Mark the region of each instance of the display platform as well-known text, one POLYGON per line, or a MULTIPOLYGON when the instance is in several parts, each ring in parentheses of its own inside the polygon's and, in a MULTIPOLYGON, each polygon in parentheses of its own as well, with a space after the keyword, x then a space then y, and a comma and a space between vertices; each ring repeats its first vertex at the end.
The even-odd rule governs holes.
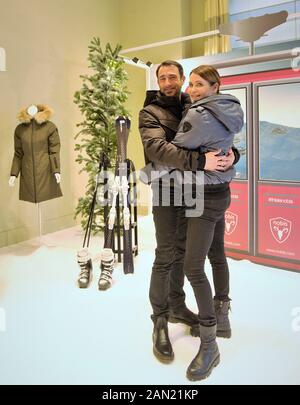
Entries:
MULTIPOLYGON (((94 259, 94 277, 90 287, 82 291, 76 284, 78 269, 76 258, 76 250, 83 236, 79 228, 71 228, 43 236, 41 246, 37 239, 0 249, 0 306, 5 317, 6 330, 0 332, 0 382, 4 384, 138 384, 152 385, 194 384, 185 379, 186 367, 198 349, 199 339, 191 337, 187 328, 178 324, 169 324, 169 330, 176 358, 171 365, 162 366, 152 354, 152 322, 149 317, 151 310, 148 298, 148 290, 155 245, 152 219, 151 215, 140 219, 141 228, 140 253, 135 260, 135 275, 124 275, 121 263, 115 268, 113 288, 102 292, 98 291, 97 283, 100 272, 98 267, 102 242, 101 238, 93 238, 91 248, 94 259)), ((300 282, 299 275, 253 264, 247 260, 237 261, 230 259, 232 309, 231 318, 233 335, 231 340, 217 339, 222 355, 222 367, 217 367, 211 377, 200 384, 300 384, 300 363, 294 359, 300 358, 300 304, 299 300, 300 282), (274 367, 274 359, 280 358, 280 367, 274 367)), ((196 303, 190 286, 187 281, 185 285, 188 306, 196 312, 196 303)), ((211 272, 207 263, 207 274, 211 280, 211 272)))

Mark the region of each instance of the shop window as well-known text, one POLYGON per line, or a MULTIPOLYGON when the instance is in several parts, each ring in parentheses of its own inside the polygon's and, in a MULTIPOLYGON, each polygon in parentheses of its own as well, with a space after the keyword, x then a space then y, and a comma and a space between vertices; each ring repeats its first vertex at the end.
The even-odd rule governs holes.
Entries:
POLYGON ((235 135, 234 144, 238 149, 240 153, 240 158, 239 162, 235 165, 236 171, 236 179, 246 180, 248 176, 247 169, 248 164, 247 163, 247 115, 246 104, 247 90, 244 88, 239 88, 235 89, 228 89, 230 90, 222 89, 220 93, 226 94, 230 94, 238 98, 241 103, 241 106, 244 112, 244 125, 242 129, 239 133, 235 135))
POLYGON ((263 180, 295 182, 300 182, 300 120, 299 116, 300 94, 300 83, 271 85, 259 87, 258 101, 259 105, 259 180, 263 180))

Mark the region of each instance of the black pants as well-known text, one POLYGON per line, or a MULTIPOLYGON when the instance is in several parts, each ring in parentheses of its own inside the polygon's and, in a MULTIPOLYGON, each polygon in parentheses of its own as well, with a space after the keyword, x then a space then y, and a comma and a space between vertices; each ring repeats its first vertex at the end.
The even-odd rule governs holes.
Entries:
MULTIPOLYGON (((184 264, 187 239, 187 226, 189 220, 190 237, 194 237, 195 246, 194 248, 198 251, 202 250, 201 246, 203 243, 201 239, 207 239, 203 232, 201 236, 190 231, 196 227, 192 226, 193 218, 186 218, 185 213, 187 208, 178 206, 156 206, 152 208, 155 227, 157 247, 155 253, 155 259, 152 270, 150 289, 150 300, 153 310, 153 318, 160 316, 168 316, 168 312, 169 308, 177 308, 184 304, 185 298, 185 294, 183 289, 184 283, 184 264)), ((208 250, 208 256, 212 266, 216 298, 223 300, 228 300, 229 288, 229 274, 227 262, 224 249, 224 231, 225 227, 224 212, 226 211, 221 208, 222 216, 217 220, 213 222, 214 226, 213 240, 208 250)), ((205 299, 205 306, 210 305, 210 300, 205 299)), ((186 268, 187 274, 191 272, 186 268)), ((207 290, 207 284, 204 289, 207 290)))
POLYGON ((153 206, 153 213, 156 235, 157 246, 155 252, 155 259, 152 270, 150 289, 150 300, 153 310, 153 317, 164 316, 168 316, 168 311, 169 307, 174 309, 184 305, 185 299, 185 294, 183 289, 184 281, 184 273, 183 268, 185 252, 186 239, 187 219, 185 216, 185 207, 175 206, 153 206))
POLYGON ((188 218, 188 222, 185 260, 184 263, 184 271, 193 289, 197 303, 199 314, 199 322, 204 326, 211 326, 216 324, 216 320, 213 303, 212 291, 204 270, 205 261, 207 254, 213 266, 213 276, 217 299, 228 300, 229 288, 229 274, 227 262, 224 249, 224 231, 225 223, 224 214, 230 203, 230 193, 229 189, 227 195, 222 194, 220 199, 215 194, 214 199, 206 198, 204 202, 204 209, 203 214, 199 217, 188 218))

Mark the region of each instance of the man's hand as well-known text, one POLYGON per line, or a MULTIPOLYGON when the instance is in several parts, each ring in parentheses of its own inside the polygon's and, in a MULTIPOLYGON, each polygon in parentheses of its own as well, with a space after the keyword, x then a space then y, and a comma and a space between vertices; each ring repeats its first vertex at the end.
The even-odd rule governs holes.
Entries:
POLYGON ((235 155, 232 149, 233 148, 230 148, 227 155, 224 157, 228 160, 226 160, 227 164, 223 167, 225 167, 224 170, 224 171, 228 170, 234 163, 235 157, 235 155))
POLYGON ((219 149, 219 150, 211 152, 207 152, 205 155, 206 161, 204 168, 204 170, 215 171, 225 171, 229 169, 233 164, 235 157, 233 152, 231 148, 227 155, 217 156, 221 151, 221 149, 219 149))

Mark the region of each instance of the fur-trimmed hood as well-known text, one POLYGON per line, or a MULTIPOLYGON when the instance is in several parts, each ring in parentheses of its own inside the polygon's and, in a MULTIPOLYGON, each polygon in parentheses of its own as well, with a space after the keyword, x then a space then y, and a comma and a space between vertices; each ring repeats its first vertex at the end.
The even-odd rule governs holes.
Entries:
POLYGON ((29 107, 23 108, 18 115, 18 120, 22 123, 24 123, 29 124, 33 118, 38 124, 41 124, 48 121, 53 115, 53 113, 54 113, 52 109, 46 105, 42 104, 37 104, 36 107, 38 108, 38 112, 33 116, 29 115, 27 111, 29 107))

